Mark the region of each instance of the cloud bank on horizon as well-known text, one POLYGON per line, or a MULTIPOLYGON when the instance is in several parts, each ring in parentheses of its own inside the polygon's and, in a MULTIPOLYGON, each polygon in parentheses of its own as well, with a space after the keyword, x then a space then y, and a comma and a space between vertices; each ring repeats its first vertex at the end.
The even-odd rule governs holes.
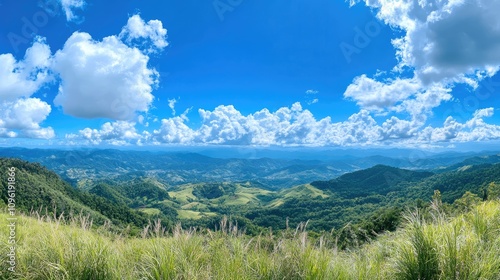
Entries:
MULTIPOLYGON (((339 122, 334 115, 315 117, 313 106, 321 103, 319 96, 324 90, 304 89, 307 101, 290 103, 273 110, 264 107, 249 109, 244 113, 234 106, 221 104, 210 111, 202 106, 183 108, 177 116, 179 98, 160 97, 162 75, 150 61, 161 55, 171 55, 165 52, 170 44, 163 22, 156 19, 146 20, 138 13, 129 16, 122 29, 98 39, 85 31, 75 31, 65 41, 60 49, 54 50, 44 37, 36 36, 22 58, 17 58, 12 52, 0 55, 0 139, 51 139, 62 145, 239 145, 264 146, 398 146, 403 147, 448 145, 454 143, 495 140, 500 139, 500 125, 489 123, 495 113, 496 107, 477 108, 468 120, 459 120, 449 114, 441 125, 431 124, 435 109, 455 101, 454 88, 462 86, 473 92, 478 89, 479 84, 495 76, 500 69, 500 18, 495 14, 500 8, 500 2, 493 0, 444 1, 436 0, 421 1, 411 0, 351 0, 350 5, 364 5, 374 10, 378 20, 398 31, 392 41, 397 64, 383 73, 373 75, 365 74, 354 76, 342 95, 343 102, 356 104, 359 110, 339 122), (48 119, 55 110, 60 110, 59 119, 102 120, 102 124, 62 134, 58 133, 57 121, 52 123, 48 119), (52 98, 42 98, 39 93, 56 88, 52 98), (169 111, 164 112, 157 109, 166 100, 169 111), (200 121, 193 122, 191 114, 194 109, 200 121)), ((59 0, 67 22, 82 22, 84 17, 75 15, 74 11, 83 9, 89 4, 82 0, 59 0)))

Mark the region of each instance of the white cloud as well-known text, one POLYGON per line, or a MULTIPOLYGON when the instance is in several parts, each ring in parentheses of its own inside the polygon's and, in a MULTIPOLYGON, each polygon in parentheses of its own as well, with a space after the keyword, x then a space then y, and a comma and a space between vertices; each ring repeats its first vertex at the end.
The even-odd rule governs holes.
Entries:
MULTIPOLYGON (((379 113, 408 113, 412 118, 408 121, 396 121, 398 125, 411 125, 412 128, 424 126, 433 109, 439 106, 444 102, 452 100, 452 90, 455 84, 460 83, 466 84, 476 89, 480 81, 494 75, 500 68, 500 27, 500 19, 494 11, 500 10, 500 2, 493 0, 443 1, 439 0, 405 0, 401 1, 385 0, 351 0, 351 5, 361 1, 376 11, 377 17, 392 27, 402 31, 403 36, 392 41, 396 50, 395 55, 399 62, 391 74, 397 76, 405 72, 413 72, 413 78, 393 78, 384 80, 377 74, 372 78, 362 75, 355 78, 345 91, 344 97, 355 102, 363 109, 379 113)), ((429 127, 426 132, 434 131, 430 139, 451 139, 454 134, 451 126, 455 124, 450 120, 441 131, 435 131, 429 127)))
POLYGON ((63 49, 56 52, 54 62, 54 69, 60 76, 62 81, 57 95, 53 103, 63 107, 63 113, 82 118, 108 118, 118 120, 128 120, 133 118, 136 112, 147 112, 154 98, 152 91, 158 81, 158 74, 155 69, 148 68, 149 57, 136 48, 131 48, 122 43, 116 36, 107 37, 100 41, 94 41, 88 33, 75 32, 66 42, 63 49))
POLYGON ((75 15, 74 10, 78 9, 82 9, 84 8, 86 4, 84 0, 59 0, 63 11, 65 14, 67 21, 74 22, 79 22, 82 20, 80 16, 75 15))
POLYGON ((141 139, 141 135, 137 133, 134 122, 121 121, 117 121, 112 123, 108 122, 102 125, 100 129, 95 129, 87 128, 80 130, 78 134, 72 134, 66 135, 66 138, 71 141, 78 140, 82 140, 88 144, 97 145, 103 143, 114 145, 121 145, 119 146, 135 143, 141 139))
POLYGON ((457 122, 454 118, 450 117, 447 118, 443 126, 439 128, 426 127, 422 132, 419 141, 438 142, 464 142, 483 141, 500 139, 500 126, 488 124, 483 120, 494 115, 494 108, 479 109, 475 112, 472 118, 464 123, 457 122))
POLYGON ((177 117, 162 120, 162 128, 152 133, 159 143, 206 144, 238 145, 317 146, 351 146, 384 145, 394 143, 404 146, 413 145, 430 145, 436 142, 458 142, 496 139, 500 138, 500 126, 486 124, 482 118, 491 116, 494 112, 491 108, 477 111, 472 119, 463 124, 458 123, 450 117, 441 128, 423 127, 424 123, 413 120, 402 120, 394 116, 388 119, 379 126, 367 110, 363 110, 349 117, 346 121, 333 123, 329 117, 317 121, 309 110, 303 110, 299 103, 294 103, 291 108, 285 107, 281 108, 274 112, 264 109, 244 117, 234 106, 219 106, 212 111, 199 110, 202 121, 201 128, 193 129, 186 124, 187 118, 177 117))
POLYGON ((19 99, 14 102, 4 103, 3 105, 0 123, 4 128, 21 129, 35 129, 39 128, 39 123, 43 121, 47 117, 51 110, 50 105, 44 102, 37 98, 29 98, 27 99, 19 99))
POLYGON ((0 128, 0 138, 14 138, 18 136, 18 134, 16 132, 12 131, 10 131, 4 128, 0 128))
POLYGON ((15 136, 31 138, 40 138, 47 139, 52 138, 56 135, 51 127, 44 128, 40 127, 40 123, 44 121, 51 112, 51 108, 49 104, 37 98, 28 98, 26 99, 22 98, 11 102, 4 102, 0 104, 0 130, 4 130, 4 133, 0 133, 9 137, 15 137, 15 136))
POLYGON ((407 99, 418 92, 421 88, 420 83, 414 79, 401 79, 389 80, 382 82, 369 78, 365 75, 362 75, 353 79, 353 83, 349 85, 344 94, 345 98, 355 101, 362 108, 368 110, 381 112, 386 110, 407 99))
POLYGON ((302 108, 298 102, 289 107, 282 107, 274 112, 264 109, 245 116, 232 105, 222 105, 217 107, 212 111, 201 109, 197 110, 202 120, 199 128, 193 128, 188 125, 189 120, 187 116, 189 109, 179 116, 161 120, 161 126, 151 132, 145 131, 140 134, 135 130, 135 123, 123 122, 107 123, 99 130, 87 128, 74 135, 67 135, 69 140, 80 139, 92 144, 99 144, 103 142, 118 145, 125 144, 150 145, 174 144, 187 145, 236 145, 265 146, 378 146, 393 145, 407 147, 425 146, 449 143, 500 139, 500 126, 488 124, 483 119, 492 116, 494 112, 493 108, 488 108, 476 111, 472 118, 464 123, 459 123, 450 116, 441 127, 424 126, 424 124, 415 120, 403 120, 393 116, 379 124, 375 120, 368 110, 363 110, 350 116, 346 121, 333 123, 330 117, 317 120, 311 112, 302 108))
POLYGON ((162 143, 205 144, 238 145, 273 145, 286 146, 305 145, 310 146, 359 144, 364 142, 368 143, 380 138, 379 128, 366 110, 350 117, 348 121, 340 123, 331 123, 330 117, 317 121, 311 112, 302 108, 301 104, 297 102, 290 107, 283 107, 274 112, 264 109, 246 116, 242 115, 233 105, 219 106, 212 111, 202 109, 198 110, 203 122, 199 129, 193 129, 186 125, 187 118, 181 116, 162 120, 162 128, 154 131, 153 135, 157 142, 162 143))
POLYGON ((31 47, 27 49, 23 60, 17 61, 12 54, 0 54, 0 137, 10 137, 42 138, 47 139, 52 138, 56 135, 51 127, 44 128, 39 125, 47 118, 51 111, 50 105, 43 101, 37 98, 30 98, 34 93, 38 92, 45 83, 51 81, 51 77, 49 68, 51 61, 51 52, 49 47, 43 38, 37 37, 31 47))
POLYGON ((155 137, 154 142, 161 143, 189 144, 193 143, 195 132, 184 123, 186 121, 181 117, 177 116, 169 119, 164 119, 161 121, 161 125, 160 129, 154 131, 153 133, 155 137))
POLYGON ((314 95, 318 93, 319 93, 319 91, 311 89, 310 89, 306 91, 306 94, 309 94, 314 95))
POLYGON ((464 128, 463 124, 459 123, 452 117, 448 117, 445 121, 442 127, 437 128, 427 127, 423 130, 420 136, 420 141, 435 142, 439 142, 450 141, 457 138, 459 132, 464 128))
POLYGON ((413 120, 423 125, 426 121, 428 115, 432 114, 432 109, 433 109, 439 106, 444 102, 452 100, 451 89, 449 88, 445 88, 438 84, 425 88, 425 91, 416 93, 412 97, 405 100, 399 105, 393 109, 397 112, 406 112, 411 115, 413 120))
POLYGON ((44 127, 46 128, 42 128, 27 130, 23 130, 20 135, 22 137, 28 138, 47 139, 51 139, 55 137, 55 133, 52 127, 44 127))
POLYGON ((427 87, 422 85, 417 79, 403 79, 399 78, 386 80, 381 82, 363 75, 355 78, 352 84, 349 85, 344 94, 345 98, 355 101, 361 108, 372 112, 388 114, 392 112, 409 114, 415 125, 424 125, 433 109, 439 106, 443 103, 452 99, 451 90, 449 87, 445 87, 439 84, 434 84, 427 87))
POLYGON ((172 99, 168 99, 168 104, 169 108, 172 110, 172 114, 174 117, 176 113, 175 109, 175 105, 177 102, 178 101, 174 98, 172 99))
POLYGON ((64 45, 63 49, 57 51, 54 57, 53 69, 59 74, 61 81, 58 94, 53 103, 63 108, 64 113, 81 118, 109 118, 115 120, 132 120, 137 112, 147 112, 153 101, 152 91, 158 84, 159 73, 153 68, 148 67, 149 57, 145 52, 149 51, 142 46, 136 47, 127 46, 121 39, 133 39, 138 42, 142 39, 152 39, 156 47, 165 46, 166 30, 162 29, 160 21, 151 21, 146 25, 141 25, 142 20, 139 15, 133 15, 119 36, 108 36, 99 41, 94 40, 89 33, 77 32, 73 33, 64 45))
POLYGON ((129 18, 126 26, 124 26, 119 36, 119 37, 124 39, 128 43, 136 43, 141 47, 148 46, 148 52, 153 52, 158 50, 162 50, 168 46, 167 37, 167 30, 163 26, 162 22, 158 20, 151 20, 146 23, 140 16, 136 14, 129 18))
POLYGON ((229 106, 219 106, 213 111, 207 111, 200 108, 199 113, 202 119, 202 125, 198 132, 198 142, 218 144, 230 142, 241 143, 246 142, 249 144, 245 137, 248 133, 245 124, 246 118, 231 105, 229 106))
POLYGON ((347 119, 349 120, 338 123, 333 123, 327 126, 326 131, 329 132, 323 136, 328 137, 333 140, 326 142, 332 145, 344 146, 357 145, 373 145, 377 143, 381 140, 381 129, 372 117, 367 110, 362 110, 358 113, 354 114, 347 119))
POLYGON ((472 119, 481 119, 486 117, 490 117, 494 115, 494 108, 490 108, 492 107, 489 108, 477 110, 474 114, 474 118, 472 119))
POLYGON ((17 61, 11 53, 4 54, 0 54, 0 101, 12 101, 22 97, 29 97, 40 89, 42 85, 49 81, 51 78, 49 70, 51 52, 49 47, 43 38, 37 37, 30 48, 27 49, 24 59, 25 60, 17 61))
POLYGON ((398 1, 388 0, 365 0, 366 5, 377 10, 377 17, 393 27, 400 29, 405 33, 403 37, 393 40, 393 44, 397 50, 397 57, 400 62, 399 68, 407 66, 415 69, 416 76, 426 84, 446 81, 465 82, 465 76, 472 82, 477 79, 476 72, 482 72, 490 76, 494 73, 490 70, 500 67, 500 54, 498 50, 500 46, 500 17, 496 14, 500 7, 500 2, 496 0, 482 0, 452 1, 430 0, 423 1, 411 0, 398 1))
MULTIPOLYGON (((61 50, 52 55, 49 47, 42 38, 37 37, 22 61, 17 61, 12 54, 0 54, 0 106, 3 110, 0 114, 0 128, 2 137, 25 137, 48 138, 55 137, 52 128, 41 128, 40 123, 45 120, 52 108, 45 101, 29 98, 41 89, 43 85, 52 80, 52 73, 58 74, 60 81, 58 94, 54 100, 54 104, 61 107, 66 114, 82 118, 109 118, 115 120, 129 120, 134 118, 137 112, 147 112, 154 98, 151 91, 157 86, 159 73, 154 69, 148 68, 149 56, 138 48, 127 46, 116 36, 105 37, 102 41, 96 41, 87 33, 75 32, 68 39, 61 50)), ((151 21, 143 27, 146 33, 143 37, 137 29, 133 29, 127 38, 133 38, 137 43, 142 39, 151 39, 156 47, 160 49, 166 46, 166 41, 160 41, 165 38, 166 32, 159 21, 151 21)), ((85 5, 85 1, 71 0, 61 0, 61 4, 69 20, 77 19, 72 11, 85 5)), ((136 14, 134 20, 141 19, 136 14)))

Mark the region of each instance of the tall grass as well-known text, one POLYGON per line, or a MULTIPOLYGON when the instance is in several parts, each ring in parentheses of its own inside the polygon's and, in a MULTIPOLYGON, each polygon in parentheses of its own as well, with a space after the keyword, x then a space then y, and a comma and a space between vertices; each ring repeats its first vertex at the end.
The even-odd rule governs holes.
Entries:
MULTIPOLYGON (((430 216, 419 212, 407 212, 405 225, 396 232, 382 235, 369 244, 346 250, 339 250, 329 238, 310 239, 304 225, 284 233, 263 235, 251 238, 242 234, 236 225, 224 220, 217 231, 175 228, 172 232, 167 232, 156 222, 143 231, 143 238, 132 238, 122 235, 111 233, 104 228, 93 230, 88 217, 79 215, 68 221, 55 217, 18 217, 16 236, 18 240, 17 249, 18 261, 15 274, 8 272, 4 253, 8 250, 7 227, 0 227, 1 272, 0 279, 90 279, 94 280, 135 279, 423 279, 500 279, 500 203, 492 201, 480 204, 467 213, 454 217, 449 217, 437 211, 430 220, 423 218, 430 216)), ((8 215, 0 213, 0 220, 5 221, 8 215)))
POLYGON ((395 279, 414 279, 431 280, 439 278, 439 264, 438 249, 435 242, 438 232, 432 227, 427 226, 423 218, 418 210, 417 210, 406 215, 407 227, 404 233, 403 240, 397 240, 397 246, 395 262, 396 275, 395 279))

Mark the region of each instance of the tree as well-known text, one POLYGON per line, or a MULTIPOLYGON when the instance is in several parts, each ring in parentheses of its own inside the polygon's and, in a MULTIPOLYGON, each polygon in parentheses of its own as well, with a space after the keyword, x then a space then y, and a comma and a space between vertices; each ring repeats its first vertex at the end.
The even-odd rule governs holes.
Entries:
POLYGON ((481 202, 481 198, 476 194, 470 193, 472 192, 467 191, 461 198, 456 200, 454 203, 457 208, 461 211, 467 211, 471 210, 473 206, 481 202))
POLYGON ((442 206, 442 196, 440 191, 438 190, 434 190, 434 193, 432 197, 433 204, 434 204, 436 208, 440 209, 442 206))
POLYGON ((495 183, 497 182, 492 182, 488 185, 487 192, 487 196, 489 200, 499 199, 500 197, 500 184, 495 183))

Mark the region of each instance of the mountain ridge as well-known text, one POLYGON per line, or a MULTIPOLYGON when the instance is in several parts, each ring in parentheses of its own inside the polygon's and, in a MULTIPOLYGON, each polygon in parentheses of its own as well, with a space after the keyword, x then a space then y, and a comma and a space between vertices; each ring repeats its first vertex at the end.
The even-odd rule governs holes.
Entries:
MULTIPOLYGON (((416 158, 399 156, 395 158, 388 157, 384 155, 368 155, 364 157, 345 157, 338 155, 342 159, 332 160, 326 154, 324 160, 312 159, 285 159, 264 157, 255 159, 243 158, 216 158, 192 152, 180 151, 148 151, 101 149, 57 150, 10 148, 0 148, 0 156, 7 157, 15 157, 34 162, 38 162, 57 173, 64 179, 74 185, 85 188, 89 183, 103 179, 125 180, 144 176, 154 178, 165 185, 180 185, 193 182, 254 181, 263 184, 268 188, 278 189, 290 187, 315 181, 324 181, 339 177, 343 174, 371 167, 378 164, 383 164, 406 169, 434 171, 444 172, 450 165, 459 164, 470 157, 470 153, 462 154, 434 154, 427 157, 421 156, 416 158)), ((484 152, 476 155, 485 156, 484 152)))

